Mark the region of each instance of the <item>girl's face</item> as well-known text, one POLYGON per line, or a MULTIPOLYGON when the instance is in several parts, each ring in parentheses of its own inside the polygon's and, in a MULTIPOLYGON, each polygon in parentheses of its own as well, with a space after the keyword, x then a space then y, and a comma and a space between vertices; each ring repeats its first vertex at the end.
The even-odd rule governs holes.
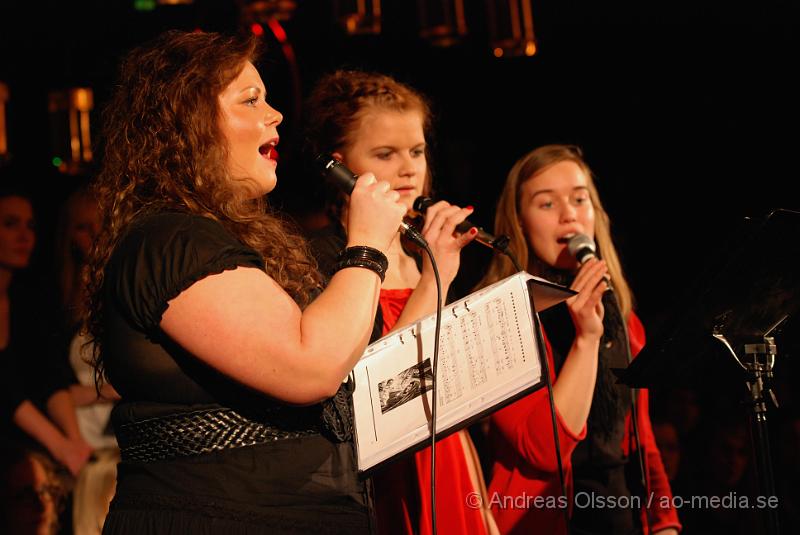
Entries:
POLYGON ((351 144, 341 153, 334 153, 334 157, 340 160, 357 175, 368 172, 374 173, 379 180, 388 181, 393 189, 400 194, 400 199, 410 211, 415 199, 422 194, 425 188, 427 175, 427 165, 422 112, 415 110, 401 112, 382 109, 373 109, 365 114, 359 122, 355 131, 350 134, 351 144))
POLYGON ((240 74, 219 95, 220 114, 219 125, 228 143, 229 153, 228 165, 231 175, 236 179, 247 180, 250 197, 258 197, 271 191, 276 185, 277 153, 274 148, 279 139, 277 127, 282 121, 283 116, 266 102, 266 89, 256 68, 248 61, 240 74))
POLYGON ((47 473, 38 460, 28 457, 13 466, 10 473, 7 491, 9 496, 5 504, 9 533, 28 533, 38 535, 50 535, 55 532, 57 517, 57 510, 51 487, 48 480, 47 473))
POLYGON ((530 247, 537 256, 548 265, 561 269, 573 270, 577 268, 577 263, 567 250, 567 241, 575 234, 582 233, 593 239, 595 215, 588 189, 588 179, 583 171, 574 161, 562 161, 549 166, 523 183, 520 189, 519 210, 520 224, 530 247))
POLYGON ((28 266, 35 242, 35 238, 33 210, 31 204, 27 199, 17 196, 0 197, 0 268, 12 270, 24 268, 28 266))
POLYGON ((71 228, 70 228, 72 244, 83 259, 87 259, 92 243, 99 232, 100 224, 100 215, 96 203, 89 199, 84 198, 75 205, 72 215, 71 228))

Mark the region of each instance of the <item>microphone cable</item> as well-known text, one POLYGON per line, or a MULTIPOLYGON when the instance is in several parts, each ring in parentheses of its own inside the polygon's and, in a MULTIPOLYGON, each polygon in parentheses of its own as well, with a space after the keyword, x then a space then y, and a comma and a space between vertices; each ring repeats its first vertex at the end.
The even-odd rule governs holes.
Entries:
MULTIPOLYGON (((437 392, 438 374, 437 376, 440 330, 442 306, 441 283, 437 265, 429 247, 426 242, 423 248, 430 259, 435 276, 437 291, 437 307, 432 368, 433 377, 431 423, 431 513, 432 535, 437 535, 436 496, 435 450, 436 436, 437 392)), ((560 443, 553 391, 553 384, 550 373, 550 367, 541 323, 535 307, 534 297, 531 291, 530 298, 533 305, 532 312, 537 343, 537 348, 543 364, 545 381, 549 399, 550 412, 556 458, 562 496, 568 501, 567 489, 560 449, 560 443)), ((496 238, 490 246, 495 250, 507 256, 518 273, 523 271, 520 263, 509 247, 510 240, 505 234, 496 238)), ((569 529, 569 516, 568 507, 563 508, 566 529, 569 529)))
MULTIPOLYGON (((432 375, 432 401, 430 430, 431 434, 431 513, 432 535, 436 535, 436 470, 435 455, 436 433, 437 398, 437 379, 439 344, 442 308, 442 292, 440 276, 434 256, 427 242, 416 228, 403 221, 399 229, 405 237, 424 250, 430 259, 436 281, 437 295, 436 318, 434 336, 434 348, 431 365, 432 375)), ((319 171, 324 177, 348 195, 352 192, 358 177, 342 163, 329 154, 322 153, 316 156, 315 161, 319 171)))
POLYGON ((437 291, 437 302, 434 335, 434 346, 431 366, 433 379, 432 384, 432 395, 431 420, 430 429, 431 435, 430 439, 431 459, 431 530, 432 535, 437 535, 436 494, 436 430, 437 426, 436 422, 437 414, 438 356, 439 352, 442 309, 442 287, 438 267, 435 261, 434 256, 428 244, 426 242, 423 247, 430 260, 435 278, 437 291))
MULTIPOLYGON (((438 397, 438 362, 442 308, 442 287, 437 264, 429 245, 425 242, 422 248, 430 259, 436 283, 437 293, 437 300, 434 336, 434 347, 432 361, 432 373, 433 377, 432 394, 431 422, 430 427, 431 436, 430 440, 431 458, 431 535, 437 535, 436 492, 436 440, 438 397)), ((494 244, 491 247, 506 254, 515 266, 519 266, 518 261, 508 247, 509 238, 505 236, 500 236, 493 240, 494 244)), ((534 311, 534 316, 538 325, 538 317, 534 311)), ((540 351, 544 348, 540 338, 540 351)), ((549 371, 547 376, 549 384, 549 371)), ((563 486, 563 473, 562 475, 562 488, 563 486)), ((553 416, 555 423, 555 412, 553 416)))
MULTIPOLYGON (((536 329, 536 341, 544 368, 544 378, 547 389, 547 396, 550 407, 550 421, 553 428, 553 443, 556 453, 556 464, 558 467, 558 477, 561 484, 561 494, 568 503, 569 497, 567 494, 567 483, 564 473, 564 464, 561 458, 561 440, 558 435, 558 419, 556 416, 556 402, 553 393, 553 381, 550 376, 550 360, 547 355, 547 348, 544 343, 544 333, 539 316, 534 303, 533 314, 533 324, 536 329)), ((564 506, 564 526, 569 532, 569 508, 564 506)), ((533 295, 531 295, 531 301, 533 301, 533 295)))
MULTIPOLYGON (((633 439, 637 454, 641 478, 639 482, 644 492, 647 493, 647 481, 645 469, 644 454, 642 450, 638 422, 637 389, 631 387, 631 422, 633 439)), ((599 258, 594 240, 583 234, 576 234, 569 240, 568 247, 569 253, 581 264, 591 257, 599 258)), ((612 305, 616 308, 616 312, 620 319, 626 360, 629 366, 632 361, 632 357, 628 329, 627 318, 622 317, 622 311, 617 294, 614 290, 610 278, 606 275, 605 280, 612 297, 612 305)), ((645 521, 648 534, 652 523, 650 509, 645 505, 645 521)))
MULTIPOLYGON (((542 359, 550 409, 551 422, 554 440, 555 453, 562 495, 568 501, 568 497, 564 471, 560 448, 560 439, 558 431, 558 425, 553 392, 553 382, 551 378, 549 360, 544 342, 543 331, 538 314, 534 309, 533 313, 534 319, 534 323, 537 333, 537 343, 542 359)), ((563 508, 566 529, 569 530, 569 516, 568 507, 563 508)))
MULTIPOLYGON (((531 290, 530 298, 533 305, 532 315, 536 332, 537 348, 541 356, 541 360, 543 365, 545 381, 548 394, 550 410, 551 422, 553 433, 556 458, 562 496, 568 501, 567 489, 560 448, 560 440, 558 430, 558 425, 553 392, 553 383, 550 373, 550 366, 546 348, 543 331, 540 319, 535 307, 534 297, 531 290)), ((508 243, 506 240, 505 247, 500 251, 506 254, 518 272, 524 271, 516 257, 508 247, 508 243)), ((569 516, 568 507, 563 508, 566 529, 569 530, 569 516)))
MULTIPOLYGON (((637 388, 631 388, 631 419, 634 443, 636 447, 641 479, 640 483, 644 492, 647 493, 647 480, 645 468, 644 454, 641 445, 638 420, 637 388)), ((619 300, 615 292, 611 289, 614 304, 617 308, 622 322, 623 341, 625 349, 628 366, 632 361, 632 357, 628 330, 627 319, 622 317, 619 300)), ((645 512, 646 532, 651 534, 652 519, 650 510, 646 504, 650 502, 646 499, 644 507, 645 512)))

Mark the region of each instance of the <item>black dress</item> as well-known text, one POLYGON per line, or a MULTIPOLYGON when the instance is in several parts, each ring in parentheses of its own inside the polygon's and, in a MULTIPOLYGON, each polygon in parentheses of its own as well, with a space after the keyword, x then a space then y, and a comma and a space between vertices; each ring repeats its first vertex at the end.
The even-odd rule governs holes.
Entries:
POLYGON ((50 397, 58 391, 67 389, 72 382, 70 372, 64 363, 56 358, 50 347, 55 332, 54 321, 48 314, 54 308, 40 291, 33 291, 29 285, 22 284, 15 280, 9 288, 9 333, 7 346, 0 350, 0 443, 13 443, 17 446, 46 452, 43 446, 20 429, 13 421, 13 415, 24 401, 30 401, 46 416, 46 404, 50 397))
POLYGON ((346 404, 324 403, 306 407, 287 406, 237 383, 199 361, 170 341, 158 327, 170 300, 201 278, 240 266, 264 269, 264 261, 257 252, 241 243, 215 220, 179 213, 162 213, 140 217, 118 244, 106 268, 103 291, 103 351, 109 378, 123 398, 111 415, 123 457, 119 466, 117 491, 104 527, 104 534, 201 533, 231 535, 257 533, 364 533, 372 530, 367 488, 357 475, 352 444, 340 427, 349 423, 346 404), (220 432, 219 422, 233 415, 236 422, 232 432, 220 432), (251 430, 255 428, 261 440, 249 440, 251 430))

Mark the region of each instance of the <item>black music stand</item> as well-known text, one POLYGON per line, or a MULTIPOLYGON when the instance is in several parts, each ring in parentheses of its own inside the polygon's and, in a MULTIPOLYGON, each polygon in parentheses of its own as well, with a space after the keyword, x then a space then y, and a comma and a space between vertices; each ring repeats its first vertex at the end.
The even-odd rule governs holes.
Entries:
MULTIPOLYGON (((745 376, 749 394, 750 420, 759 489, 762 496, 775 496, 775 489, 768 438, 766 394, 774 398, 768 384, 777 352, 774 335, 785 321, 800 310, 800 269, 793 257, 800 233, 800 212, 777 209, 761 220, 748 220, 742 236, 726 259, 722 258, 721 267, 698 288, 691 299, 672 315, 666 328, 648 343, 628 368, 618 371, 619 381, 632 387, 655 387, 684 382, 702 360, 721 349, 733 357, 745 376)), ((779 533, 777 509, 766 508, 762 512, 766 533, 774 535, 779 533)))

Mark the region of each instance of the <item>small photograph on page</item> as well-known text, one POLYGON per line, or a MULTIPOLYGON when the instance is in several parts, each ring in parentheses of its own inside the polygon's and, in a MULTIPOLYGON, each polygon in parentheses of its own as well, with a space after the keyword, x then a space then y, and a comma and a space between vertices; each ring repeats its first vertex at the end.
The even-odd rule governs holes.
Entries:
POLYGON ((433 376, 430 359, 425 359, 424 361, 408 368, 394 376, 383 381, 378 384, 379 397, 382 414, 402 405, 432 389, 433 376))

